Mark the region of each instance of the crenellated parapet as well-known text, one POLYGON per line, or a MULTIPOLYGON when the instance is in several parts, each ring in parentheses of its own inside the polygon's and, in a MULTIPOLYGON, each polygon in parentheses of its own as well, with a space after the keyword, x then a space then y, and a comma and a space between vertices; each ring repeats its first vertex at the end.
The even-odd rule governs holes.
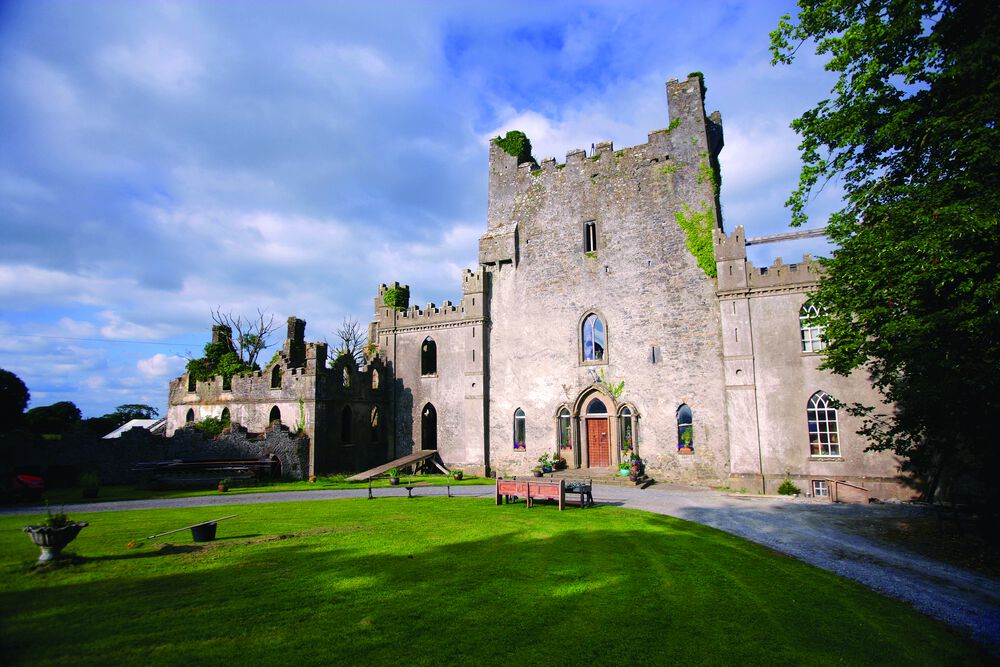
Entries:
POLYGON ((749 288, 753 290, 806 287, 816 284, 822 275, 822 267, 818 261, 812 259, 811 255, 805 254, 800 262, 785 264, 780 256, 768 267, 755 267, 752 262, 747 261, 747 276, 749 288))
POLYGON ((466 269, 462 275, 462 287, 463 295, 458 304, 446 299, 440 306, 431 302, 423 306, 413 305, 403 311, 387 306, 384 301, 386 293, 391 289, 402 287, 397 282, 391 285, 381 284, 374 302, 375 317, 369 332, 369 340, 373 340, 379 331, 388 331, 396 329, 458 323, 469 320, 478 320, 483 317, 484 307, 483 299, 484 285, 484 275, 481 269, 473 271, 466 269))

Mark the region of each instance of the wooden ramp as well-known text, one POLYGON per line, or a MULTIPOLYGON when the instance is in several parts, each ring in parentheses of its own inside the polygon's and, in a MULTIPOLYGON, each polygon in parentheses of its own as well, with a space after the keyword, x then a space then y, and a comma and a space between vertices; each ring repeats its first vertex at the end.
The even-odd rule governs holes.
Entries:
POLYGON ((416 453, 411 454, 357 474, 345 480, 349 482, 364 481, 368 481, 378 476, 386 473, 393 468, 403 468, 409 466, 415 466, 422 461, 429 460, 440 470, 447 475, 451 474, 448 469, 434 461, 433 457, 437 454, 437 450, 422 450, 416 453))

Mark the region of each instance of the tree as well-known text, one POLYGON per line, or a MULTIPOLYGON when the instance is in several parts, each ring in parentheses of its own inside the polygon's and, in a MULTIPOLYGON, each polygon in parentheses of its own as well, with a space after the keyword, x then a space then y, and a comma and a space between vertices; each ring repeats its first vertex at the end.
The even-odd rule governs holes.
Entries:
POLYGON ((364 363, 365 359, 364 350, 366 337, 356 319, 345 317, 335 334, 341 343, 337 351, 336 360, 345 355, 350 356, 354 361, 355 365, 359 366, 364 363))
POLYGON ((81 413, 79 409, 73 402, 61 401, 48 406, 35 407, 25 413, 25 422, 29 429, 38 434, 62 434, 76 429, 81 423, 81 413))
POLYGON ((774 63, 791 63, 804 42, 814 42, 817 54, 829 57, 825 68, 839 75, 831 95, 794 121, 803 162, 799 186, 788 201, 794 226, 804 222, 809 195, 833 178, 842 181, 845 207, 831 216, 826 232, 838 248, 823 264, 825 271, 813 299, 822 309, 828 347, 823 367, 843 375, 862 367, 893 409, 855 404, 847 409, 862 418, 871 449, 897 452, 922 481, 926 499, 958 477, 978 473, 996 502, 998 485, 987 483, 1000 461, 994 441, 1000 395, 1000 187, 998 110, 1000 106, 1000 13, 993 2, 970 0, 800 0, 798 18, 783 17, 770 37, 774 63))
POLYGON ((119 425, 126 423, 133 419, 154 419, 158 417, 159 413, 157 408, 144 404, 124 404, 116 407, 113 414, 121 420, 119 425))
POLYGON ((22 380, 16 374, 0 368, 0 433, 19 427, 23 421, 24 412, 30 399, 30 392, 22 380))
POLYGON ((258 308, 256 318, 243 318, 240 314, 234 317, 231 312, 222 313, 221 308, 212 311, 213 320, 218 324, 228 327, 234 333, 233 342, 238 359, 247 367, 251 369, 258 369, 257 362, 259 354, 269 346, 269 338, 276 328, 273 314, 266 314, 258 308))

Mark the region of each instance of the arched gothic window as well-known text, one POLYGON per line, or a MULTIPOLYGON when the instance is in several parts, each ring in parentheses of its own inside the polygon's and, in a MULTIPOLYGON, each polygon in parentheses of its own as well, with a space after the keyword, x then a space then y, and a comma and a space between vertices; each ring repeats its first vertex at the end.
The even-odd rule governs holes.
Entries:
POLYGON ((370 414, 370 443, 378 443, 381 439, 380 415, 377 407, 373 407, 370 414))
POLYGON ((822 311, 809 300, 801 308, 799 314, 801 346, 801 352, 818 352, 826 348, 824 337, 825 327, 817 322, 816 318, 822 314, 822 311))
POLYGON ((379 389, 380 379, 379 374, 377 369, 372 369, 372 374, 371 389, 379 389))
POLYGON ((594 313, 590 313, 584 320, 582 327, 581 337, 582 345, 582 357, 583 361, 602 361, 605 357, 606 343, 605 326, 603 320, 594 313))
POLYGON ((678 450, 687 452, 693 451, 694 446, 693 415, 689 405, 683 404, 678 409, 676 414, 678 437, 678 450))
POLYGON ((352 444, 352 429, 353 413, 350 407, 345 405, 341 414, 341 444, 352 444))
POLYGON ((220 419, 222 423, 225 427, 229 426, 231 422, 231 418, 230 411, 228 407, 224 407, 222 411, 220 419))
POLYGON ((197 381, 194 375, 189 373, 187 383, 187 388, 188 392, 196 392, 196 387, 197 381))
POLYGON ((421 413, 421 449, 426 450, 437 450, 437 422, 436 409, 431 403, 427 403, 421 413))
POLYGON ((629 407, 625 405, 619 413, 619 432, 620 448, 622 452, 631 449, 637 452, 637 443, 635 429, 635 415, 629 407))
POLYGON ((433 339, 428 336, 424 340, 421 346, 421 374, 425 376, 430 375, 434 375, 437 373, 436 354, 436 345, 433 339))
POLYGON ((279 409, 277 406, 273 406, 269 414, 268 421, 269 425, 281 424, 281 414, 279 409))
POLYGON ((195 420, 195 414, 193 409, 189 409, 186 414, 186 416, 185 420, 187 424, 192 424, 195 420))
POLYGON ((525 413, 518 407, 514 413, 513 436, 513 447, 515 451, 526 451, 526 420, 525 413))
POLYGON ((810 398, 807 404, 807 418, 811 456, 840 456, 838 418, 833 399, 822 391, 817 391, 810 398))
POLYGON ((345 366, 343 369, 342 378, 342 386, 346 389, 350 388, 351 384, 351 374, 349 369, 345 366))
POLYGON ((271 377, 271 388, 280 388, 282 383, 282 371, 280 366, 276 365, 272 368, 271 377))
POLYGON ((559 411, 558 420, 559 446, 560 450, 572 450, 571 431, 571 416, 569 410, 564 407, 559 411))

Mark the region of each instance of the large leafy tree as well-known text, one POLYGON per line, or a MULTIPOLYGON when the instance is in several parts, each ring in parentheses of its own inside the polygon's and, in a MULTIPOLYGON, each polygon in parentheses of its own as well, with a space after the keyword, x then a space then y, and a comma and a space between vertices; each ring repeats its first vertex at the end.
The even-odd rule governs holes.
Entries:
POLYGON ((38 434, 63 434, 77 429, 82 424, 80 409, 71 401, 61 401, 51 405, 32 408, 25 415, 25 422, 29 429, 38 434))
POLYGON ((24 411, 30 399, 30 393, 23 381, 15 374, 4 369, 0 369, 0 433, 17 428, 22 424, 24 411))
POLYGON ((1000 13, 995 2, 962 0, 800 0, 798 17, 784 16, 771 36, 774 63, 792 63, 800 46, 811 45, 827 60, 826 69, 839 75, 831 96, 794 121, 803 162, 799 187, 789 199, 793 226, 805 222, 809 197, 833 178, 845 187, 844 207, 828 221, 828 234, 837 246, 813 299, 825 309, 827 352, 825 367, 842 375, 863 367, 892 407, 853 405, 851 411, 862 416, 873 449, 893 451, 903 456, 931 498, 940 485, 977 471, 992 475, 1000 461, 996 439, 1000 382, 1000 186, 998 114, 1000 110, 1000 13))

